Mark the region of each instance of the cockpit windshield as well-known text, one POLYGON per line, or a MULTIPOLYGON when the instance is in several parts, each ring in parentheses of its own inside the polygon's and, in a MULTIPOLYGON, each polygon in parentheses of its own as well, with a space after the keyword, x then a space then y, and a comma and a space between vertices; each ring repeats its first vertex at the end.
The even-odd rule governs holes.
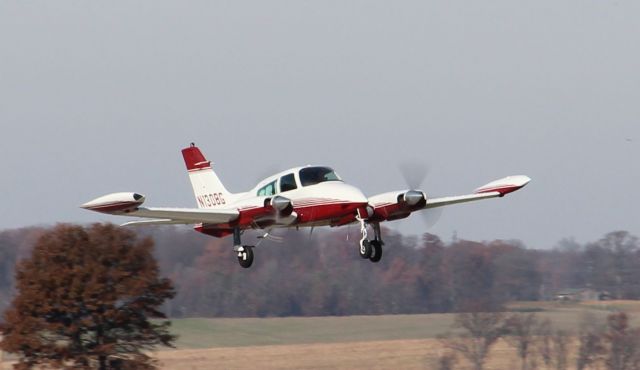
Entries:
POLYGON ((317 184, 322 182, 331 181, 342 181, 340 177, 336 174, 334 170, 328 167, 307 167, 300 170, 299 174, 300 180, 302 186, 308 186, 317 184))

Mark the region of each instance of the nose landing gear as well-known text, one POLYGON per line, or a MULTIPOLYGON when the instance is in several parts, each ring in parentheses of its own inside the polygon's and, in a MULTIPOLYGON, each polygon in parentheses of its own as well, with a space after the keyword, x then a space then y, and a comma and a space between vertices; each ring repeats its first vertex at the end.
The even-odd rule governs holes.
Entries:
POLYGON ((374 231, 374 240, 368 240, 367 223, 363 218, 357 217, 357 219, 360 223, 361 228, 360 229, 362 237, 359 243, 359 253, 362 258, 368 259, 372 262, 376 263, 380 261, 382 256, 382 247, 384 243, 381 238, 381 234, 380 227, 379 223, 371 223, 374 231))

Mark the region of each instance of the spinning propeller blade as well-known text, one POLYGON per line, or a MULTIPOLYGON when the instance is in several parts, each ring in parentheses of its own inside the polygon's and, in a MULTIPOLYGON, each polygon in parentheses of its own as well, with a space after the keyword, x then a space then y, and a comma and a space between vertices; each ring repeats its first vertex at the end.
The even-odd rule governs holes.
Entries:
MULTIPOLYGON (((398 167, 408 187, 412 190, 417 190, 421 188, 429 173, 429 167, 423 162, 416 160, 408 160, 401 163, 398 167)), ((422 211, 419 212, 423 220, 424 225, 428 229, 434 226, 438 221, 442 215, 443 209, 441 208, 435 208, 422 211)))

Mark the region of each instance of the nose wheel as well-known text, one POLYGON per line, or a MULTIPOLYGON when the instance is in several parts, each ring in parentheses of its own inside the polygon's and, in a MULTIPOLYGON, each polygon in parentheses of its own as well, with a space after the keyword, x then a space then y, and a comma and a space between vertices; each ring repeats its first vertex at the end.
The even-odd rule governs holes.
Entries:
POLYGON ((360 245, 359 252, 360 256, 364 259, 370 258, 372 249, 370 240, 365 239, 360 241, 360 245))

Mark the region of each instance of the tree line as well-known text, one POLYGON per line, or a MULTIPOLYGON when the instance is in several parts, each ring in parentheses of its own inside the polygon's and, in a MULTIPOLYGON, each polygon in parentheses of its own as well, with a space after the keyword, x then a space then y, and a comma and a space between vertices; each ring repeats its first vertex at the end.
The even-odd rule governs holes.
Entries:
MULTIPOLYGON (((615 299, 640 299, 640 245, 638 238, 624 231, 612 232, 595 241, 583 244, 567 239, 550 248, 528 248, 519 241, 499 240, 482 242, 465 240, 444 241, 436 235, 426 233, 419 237, 405 236, 385 229, 385 253, 381 263, 373 264, 358 257, 356 230, 342 229, 310 232, 293 230, 286 233, 282 244, 266 240, 255 249, 256 261, 251 269, 239 269, 230 240, 207 237, 182 226, 132 229, 141 237, 150 237, 155 243, 154 253, 162 275, 171 279, 176 289, 176 296, 162 307, 170 317, 310 316, 334 315, 463 312, 472 307, 491 311, 510 301, 532 301, 552 299, 559 292, 568 288, 588 288, 615 299)), ((15 292, 14 274, 16 262, 28 256, 36 240, 47 228, 34 227, 0 232, 0 310, 5 310, 15 292)))

